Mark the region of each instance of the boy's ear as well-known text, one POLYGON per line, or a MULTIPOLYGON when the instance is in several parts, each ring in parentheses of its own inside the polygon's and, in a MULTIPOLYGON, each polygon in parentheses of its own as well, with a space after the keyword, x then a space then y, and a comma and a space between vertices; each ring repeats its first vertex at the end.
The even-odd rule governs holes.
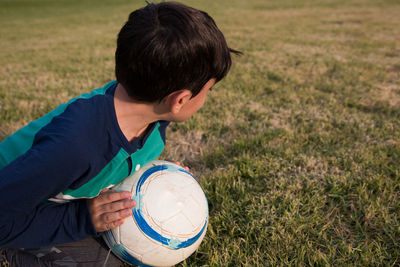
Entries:
POLYGON ((191 99, 192 93, 190 90, 184 89, 182 90, 181 90, 173 92, 167 96, 167 102, 169 106, 170 112, 174 113, 172 114, 177 114, 186 103, 191 99))

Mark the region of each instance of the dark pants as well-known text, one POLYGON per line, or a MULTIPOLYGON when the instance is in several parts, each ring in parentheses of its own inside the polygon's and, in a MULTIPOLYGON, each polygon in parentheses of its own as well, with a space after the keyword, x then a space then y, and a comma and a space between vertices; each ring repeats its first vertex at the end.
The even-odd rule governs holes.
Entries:
POLYGON ((111 253, 107 246, 101 238, 88 238, 81 241, 58 245, 52 247, 37 249, 22 249, 0 248, 0 267, 34 267, 38 266, 43 267, 52 266, 75 267, 100 267, 104 266, 111 267, 123 266, 123 262, 111 253))

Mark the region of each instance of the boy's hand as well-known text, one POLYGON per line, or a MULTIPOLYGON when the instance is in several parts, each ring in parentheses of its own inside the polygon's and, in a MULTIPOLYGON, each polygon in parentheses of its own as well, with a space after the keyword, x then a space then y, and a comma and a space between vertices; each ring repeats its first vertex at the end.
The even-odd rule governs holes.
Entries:
POLYGON ((108 190, 100 193, 100 195, 94 198, 89 200, 89 209, 94 227, 95 227, 96 232, 101 232, 112 229, 123 224, 125 219, 132 215, 132 208, 136 206, 136 201, 131 199, 131 192, 126 191, 122 192, 117 192, 112 190, 108 190))
POLYGON ((181 166, 186 170, 190 172, 190 171, 189 167, 185 166, 182 166, 180 162, 178 161, 170 161, 173 163, 181 166))

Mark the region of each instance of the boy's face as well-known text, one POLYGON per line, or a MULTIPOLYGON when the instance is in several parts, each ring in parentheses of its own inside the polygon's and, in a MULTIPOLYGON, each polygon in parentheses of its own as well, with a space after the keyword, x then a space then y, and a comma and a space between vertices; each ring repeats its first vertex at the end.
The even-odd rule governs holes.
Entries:
POLYGON ((215 79, 210 79, 204 86, 200 92, 194 97, 188 100, 181 109, 179 113, 177 114, 173 120, 173 121, 178 122, 180 122, 184 121, 189 118, 195 113, 204 105, 206 98, 207 94, 212 87, 213 87, 215 83, 215 79))

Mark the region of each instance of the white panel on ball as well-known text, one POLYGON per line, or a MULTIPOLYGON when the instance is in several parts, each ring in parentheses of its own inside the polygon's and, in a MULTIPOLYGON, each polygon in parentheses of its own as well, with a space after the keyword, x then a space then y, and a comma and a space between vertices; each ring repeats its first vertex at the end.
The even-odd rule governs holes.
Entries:
POLYGON ((180 250, 168 250, 161 246, 160 246, 150 253, 147 253, 143 255, 142 261, 145 262, 151 262, 153 266, 171 266, 176 264, 176 259, 183 259, 184 257, 184 253, 180 250))

